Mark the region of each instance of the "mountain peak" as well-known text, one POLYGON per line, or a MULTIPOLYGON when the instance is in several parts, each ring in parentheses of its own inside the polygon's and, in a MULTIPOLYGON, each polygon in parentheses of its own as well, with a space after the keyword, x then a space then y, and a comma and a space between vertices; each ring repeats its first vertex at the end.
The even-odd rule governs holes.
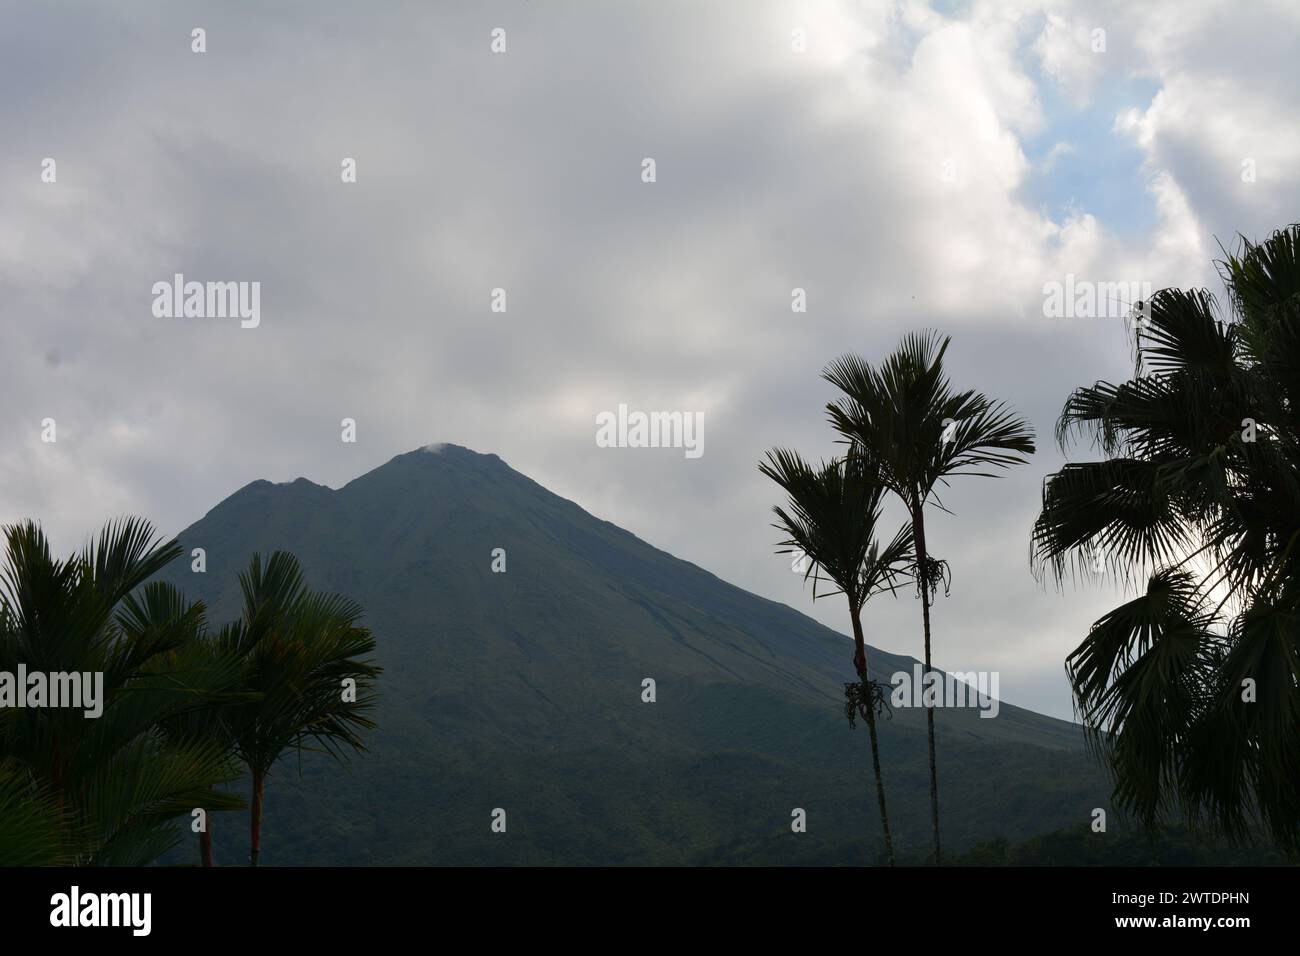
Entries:
MULTIPOLYGON (((177 561, 165 578, 206 603, 212 621, 235 618, 243 605, 238 575, 253 553, 294 552, 313 588, 358 600, 378 641, 376 660, 385 670, 366 772, 341 785, 333 776, 325 806, 314 760, 278 784, 280 815, 267 821, 284 832, 335 833, 336 820, 373 820, 373 826, 339 827, 340 841, 297 841, 317 848, 309 858, 289 840, 282 862, 573 862, 587 864, 760 858, 791 862, 801 857, 767 842, 796 799, 817 813, 826 844, 802 857, 820 862, 849 859, 845 841, 860 840, 862 736, 845 727, 843 688, 853 676, 851 640, 780 604, 752 595, 585 512, 492 455, 442 443, 401 454, 334 491, 307 481, 251 483, 179 535, 183 550, 205 549, 206 573, 177 561), (421 828, 425 814, 465 821, 466 806, 524 806, 528 823, 509 847, 458 822, 452 830, 421 828), (663 824, 661 807, 682 808, 688 829, 663 824), (633 844, 612 850, 605 832, 628 833, 633 844), (593 821, 590 839, 572 828, 577 819, 593 821), (643 696, 648 678, 655 682, 657 701, 643 696), (577 832, 577 840, 552 840, 546 834, 577 832)), ((963 759, 944 763, 952 845, 999 835, 1016 838, 1064 826, 1083 808, 1101 805, 1106 787, 1093 770, 1078 728, 1003 704, 996 720, 983 720, 974 708, 946 708, 935 718, 938 749, 963 759)), ((929 835, 926 794, 927 729, 924 708, 898 708, 886 730, 894 774, 900 846, 923 846, 929 835)), ((875 676, 914 672, 919 662, 870 648, 875 676)))
POLYGON ((402 462, 419 465, 428 465, 435 462, 474 465, 487 465, 503 463, 501 458, 493 453, 483 453, 467 447, 447 442, 438 442, 419 447, 409 452, 402 453, 395 456, 377 470, 381 470, 395 464, 402 462))
POLYGON ((410 455, 426 455, 442 457, 472 459, 476 458, 487 459, 500 459, 495 453, 483 453, 467 447, 447 442, 438 442, 425 445, 397 457, 401 458, 410 455))

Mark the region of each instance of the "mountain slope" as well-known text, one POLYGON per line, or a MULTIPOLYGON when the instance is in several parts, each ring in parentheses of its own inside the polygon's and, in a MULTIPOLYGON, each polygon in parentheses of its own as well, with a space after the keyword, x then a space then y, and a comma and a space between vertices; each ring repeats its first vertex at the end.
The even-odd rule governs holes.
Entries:
MULTIPOLYGON (((372 747, 346 774, 311 756, 282 764, 268 788, 263 859, 267 863, 515 863, 866 862, 876 857, 878 839, 865 729, 850 730, 843 717, 842 686, 852 675, 849 641, 789 608, 742 591, 559 498, 490 455, 442 445, 405 454, 335 491, 302 479, 286 484, 254 481, 179 535, 184 548, 205 548, 208 571, 195 575, 180 561, 168 574, 189 596, 205 598, 216 622, 236 615, 239 573, 253 551, 290 550, 299 556, 311 585, 353 596, 365 606, 385 671, 372 747), (808 834, 790 833, 790 813, 797 806, 808 811, 808 834), (507 834, 490 833, 490 813, 497 806, 508 810, 507 834), (643 678, 656 680, 657 702, 641 702, 643 678), (490 570, 495 547, 506 550, 506 573, 490 570)), ((1104 802, 1106 787, 1083 755, 1078 727, 1003 704, 995 720, 952 708, 937 712, 942 820, 953 847, 1001 836, 1015 838, 1074 824, 1104 802)), ((921 853, 928 839, 924 720, 919 710, 905 709, 882 725, 882 751, 897 841, 921 853)), ((243 860, 242 819, 221 817, 214 823, 224 863, 243 860)), ((872 651, 873 670, 883 676, 912 667, 913 659, 872 651)))

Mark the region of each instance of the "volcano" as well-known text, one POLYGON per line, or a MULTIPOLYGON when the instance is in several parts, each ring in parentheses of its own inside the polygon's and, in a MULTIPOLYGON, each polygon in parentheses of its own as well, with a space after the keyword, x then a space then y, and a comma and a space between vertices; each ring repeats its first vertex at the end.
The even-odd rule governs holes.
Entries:
MULTIPOLYGON (((190 597, 206 600, 213 623, 238 615, 238 574, 253 553, 287 549, 297 555, 312 588, 342 592, 363 604, 384 671, 368 750, 342 769, 318 754, 289 755, 268 781, 262 862, 269 865, 402 865, 835 864, 878 862, 880 842, 866 729, 851 729, 844 717, 844 682, 854 679, 850 639, 783 605, 737 588, 556 496, 492 455, 441 444, 406 453, 336 490, 305 480, 249 483, 177 536, 184 548, 206 550, 204 574, 179 561, 165 575, 190 597), (791 832, 796 809, 804 811, 807 832, 791 832)), ((940 708, 935 717, 944 844, 955 849, 992 838, 1017 839, 1079 823, 1106 800, 1108 785, 1085 752, 1079 726, 1001 703, 993 720, 972 709, 940 708)), ((904 707, 880 724, 882 757, 896 845, 921 861, 930 841, 924 712, 904 707)), ((213 822, 218 864, 246 861, 246 820, 218 813, 213 822)), ((914 659, 870 650, 876 677, 913 671, 914 659)))

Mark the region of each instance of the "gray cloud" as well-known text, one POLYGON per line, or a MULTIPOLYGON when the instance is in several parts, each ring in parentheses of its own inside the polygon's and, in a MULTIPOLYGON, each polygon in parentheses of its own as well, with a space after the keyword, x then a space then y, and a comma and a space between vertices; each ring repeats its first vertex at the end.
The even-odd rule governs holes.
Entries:
MULTIPOLYGON (((879 358, 906 330, 929 325, 953 334, 952 378, 1008 400, 1037 426, 1043 453, 1003 481, 973 480, 953 489, 932 536, 954 570, 954 593, 936 609, 935 660, 948 667, 1000 669, 1007 698, 1060 716, 1071 712, 1061 662, 1114 593, 1041 587, 1028 573, 1027 542, 1042 476, 1060 463, 1050 428, 1070 387, 1129 370, 1121 322, 1043 318, 1041 284, 1064 273, 1172 284, 1209 282, 1213 236, 1263 232, 1293 215, 1300 144, 1287 125, 1295 91, 1293 30, 1279 29, 1283 8, 1186 14, 1189 4, 1087 7, 1035 2, 975 2, 954 19, 919 4, 607 4, 534 1, 464 5, 287 3, 268 8, 191 3, 3 7, 0 177, 0 403, 0 521, 37 516, 67 549, 110 514, 142 513, 173 533, 248 480, 305 477, 336 486, 408 449, 444 440, 495 453, 558 493, 731 581, 843 627, 839 604, 810 601, 767 528, 775 495, 754 464, 774 444, 831 455, 819 369, 845 350, 879 358), (1116 123, 1143 148, 1158 223, 1151 235, 1125 240, 1084 210, 1057 222, 1017 198, 1029 171, 1021 141, 1045 122, 1040 87, 1065 84, 1070 102, 1086 102, 1109 72, 1154 77, 1161 92, 1116 123), (693 462, 674 451, 596 448, 594 415, 619 405, 704 412, 706 454, 693 462), (263 324, 253 331, 226 320, 153 318, 150 285, 178 271, 193 279, 261 281, 263 324), (1055 46, 1044 73, 1042 50, 1098 19, 1113 37, 1103 69, 1055 46), (1254 191, 1238 184, 1238 155, 1262 159, 1254 191), (508 53, 489 53, 489 30, 507 28, 508 53), (40 443, 39 422, 58 419, 58 445, 40 443), (341 418, 358 420, 358 444, 339 442, 341 418), (207 29, 208 53, 189 52, 190 29, 207 29), (489 312, 490 290, 507 288, 508 313, 489 312), (358 183, 338 181, 343 157, 357 158, 358 183), (45 156, 58 160, 58 184, 38 180, 45 156), (793 287, 807 289, 809 312, 789 311, 793 287), (658 182, 639 181, 644 156, 657 159, 658 182), (791 53, 793 28, 807 30, 808 53, 791 53)), ((915 601, 905 596, 868 611, 872 641, 889 650, 918 651, 915 601)))

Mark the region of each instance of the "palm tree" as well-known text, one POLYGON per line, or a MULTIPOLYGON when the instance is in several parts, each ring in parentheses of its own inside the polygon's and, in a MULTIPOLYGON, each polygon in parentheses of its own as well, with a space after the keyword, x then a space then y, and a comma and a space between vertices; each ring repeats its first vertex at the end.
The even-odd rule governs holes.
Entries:
POLYGON ((246 764, 251 777, 250 864, 259 865, 265 781, 277 760, 289 749, 313 749, 313 744, 340 761, 346 756, 344 747, 365 751, 359 731, 376 726, 367 715, 374 705, 373 684, 381 669, 360 657, 373 651, 376 645, 368 629, 357 624, 363 612, 358 604, 340 596, 313 592, 305 586, 297 558, 285 552, 275 552, 264 564, 260 555, 254 555, 247 571, 239 575, 244 604, 241 618, 221 631, 216 646, 244 661, 243 689, 257 695, 255 700, 230 706, 227 717, 237 756, 246 764))
MULTIPOLYGON (((235 668, 197 667, 191 651, 205 612, 201 604, 187 604, 170 585, 145 582, 181 553, 175 542, 161 544, 147 521, 127 519, 106 525, 96 541, 66 561, 53 558, 46 538, 33 522, 5 527, 6 555, 0 575, 0 671, 15 672, 20 663, 31 673, 102 676, 99 717, 87 717, 83 708, 39 707, 0 710, 0 803, 20 808, 28 834, 57 827, 60 837, 49 843, 50 862, 102 865, 141 865, 157 858, 180 839, 175 822, 199 805, 237 809, 240 801, 215 789, 234 776, 222 750, 198 739, 165 734, 162 727, 185 713, 204 707, 239 678, 235 668)), ((17 826, 5 851, 23 855, 17 826)))
POLYGON ((67 865, 75 860, 77 842, 70 838, 64 817, 54 796, 31 780, 28 772, 15 759, 0 760, 0 867, 67 865))
POLYGON ((1229 293, 1226 315, 1206 290, 1161 289, 1141 309, 1146 320, 1135 329, 1135 377, 1118 385, 1102 381, 1071 394, 1055 431, 1063 449, 1075 433, 1089 434, 1105 458, 1066 465, 1044 482, 1042 509, 1033 531, 1035 571, 1056 577, 1101 567, 1127 582, 1147 578, 1145 591, 1099 620, 1066 662, 1078 708, 1115 776, 1117 802, 1151 825, 1176 806, 1191 824, 1203 819, 1228 836, 1241 836, 1258 817, 1283 848, 1300 852, 1300 226, 1293 225, 1256 244, 1242 238, 1240 250, 1217 265, 1229 293))
POLYGON ((883 590, 893 591, 900 577, 904 577, 913 559, 910 528, 904 527, 882 550, 875 538, 885 489, 860 456, 812 467, 794 452, 776 448, 759 467, 761 472, 779 484, 789 496, 788 508, 773 507, 779 522, 773 526, 788 536, 778 553, 800 552, 810 560, 804 576, 814 578, 813 599, 844 593, 849 606, 855 645, 854 665, 859 678, 859 685, 846 685, 847 713, 851 723, 856 712, 865 719, 869 733, 878 802, 887 856, 891 867, 895 861, 879 755, 875 714, 884 697, 870 678, 861 615, 865 602, 883 590), (836 589, 818 595, 816 587, 823 573, 836 589))
MULTIPOLYGON (((233 778, 240 774, 233 764, 235 742, 231 733, 229 716, 232 706, 248 703, 258 699, 258 695, 236 687, 209 700, 207 707, 179 714, 162 724, 162 731, 171 738, 203 741, 219 749, 233 761, 229 776, 233 778)), ((196 668, 234 669, 234 673, 242 674, 242 661, 220 634, 213 636, 204 628, 197 641, 187 648, 196 668)), ((214 808, 205 808, 204 826, 198 833, 200 866, 208 868, 215 866, 213 842, 214 808)))
MULTIPOLYGON (((935 487, 958 475, 989 475, 982 468, 1003 468, 1023 462, 1034 450, 1032 429, 1000 402, 995 402, 974 391, 953 392, 942 364, 950 339, 927 332, 907 335, 899 347, 876 369, 857 356, 846 355, 829 364, 822 376, 845 394, 843 398, 827 406, 831 423, 850 445, 850 455, 868 458, 883 484, 904 504, 911 521, 916 565, 915 579, 921 600, 926 674, 932 672, 930 606, 946 574, 946 565, 931 555, 926 542, 925 509, 932 501, 942 508, 935 487)), ((941 861, 933 707, 927 706, 931 810, 935 864, 941 861)))

